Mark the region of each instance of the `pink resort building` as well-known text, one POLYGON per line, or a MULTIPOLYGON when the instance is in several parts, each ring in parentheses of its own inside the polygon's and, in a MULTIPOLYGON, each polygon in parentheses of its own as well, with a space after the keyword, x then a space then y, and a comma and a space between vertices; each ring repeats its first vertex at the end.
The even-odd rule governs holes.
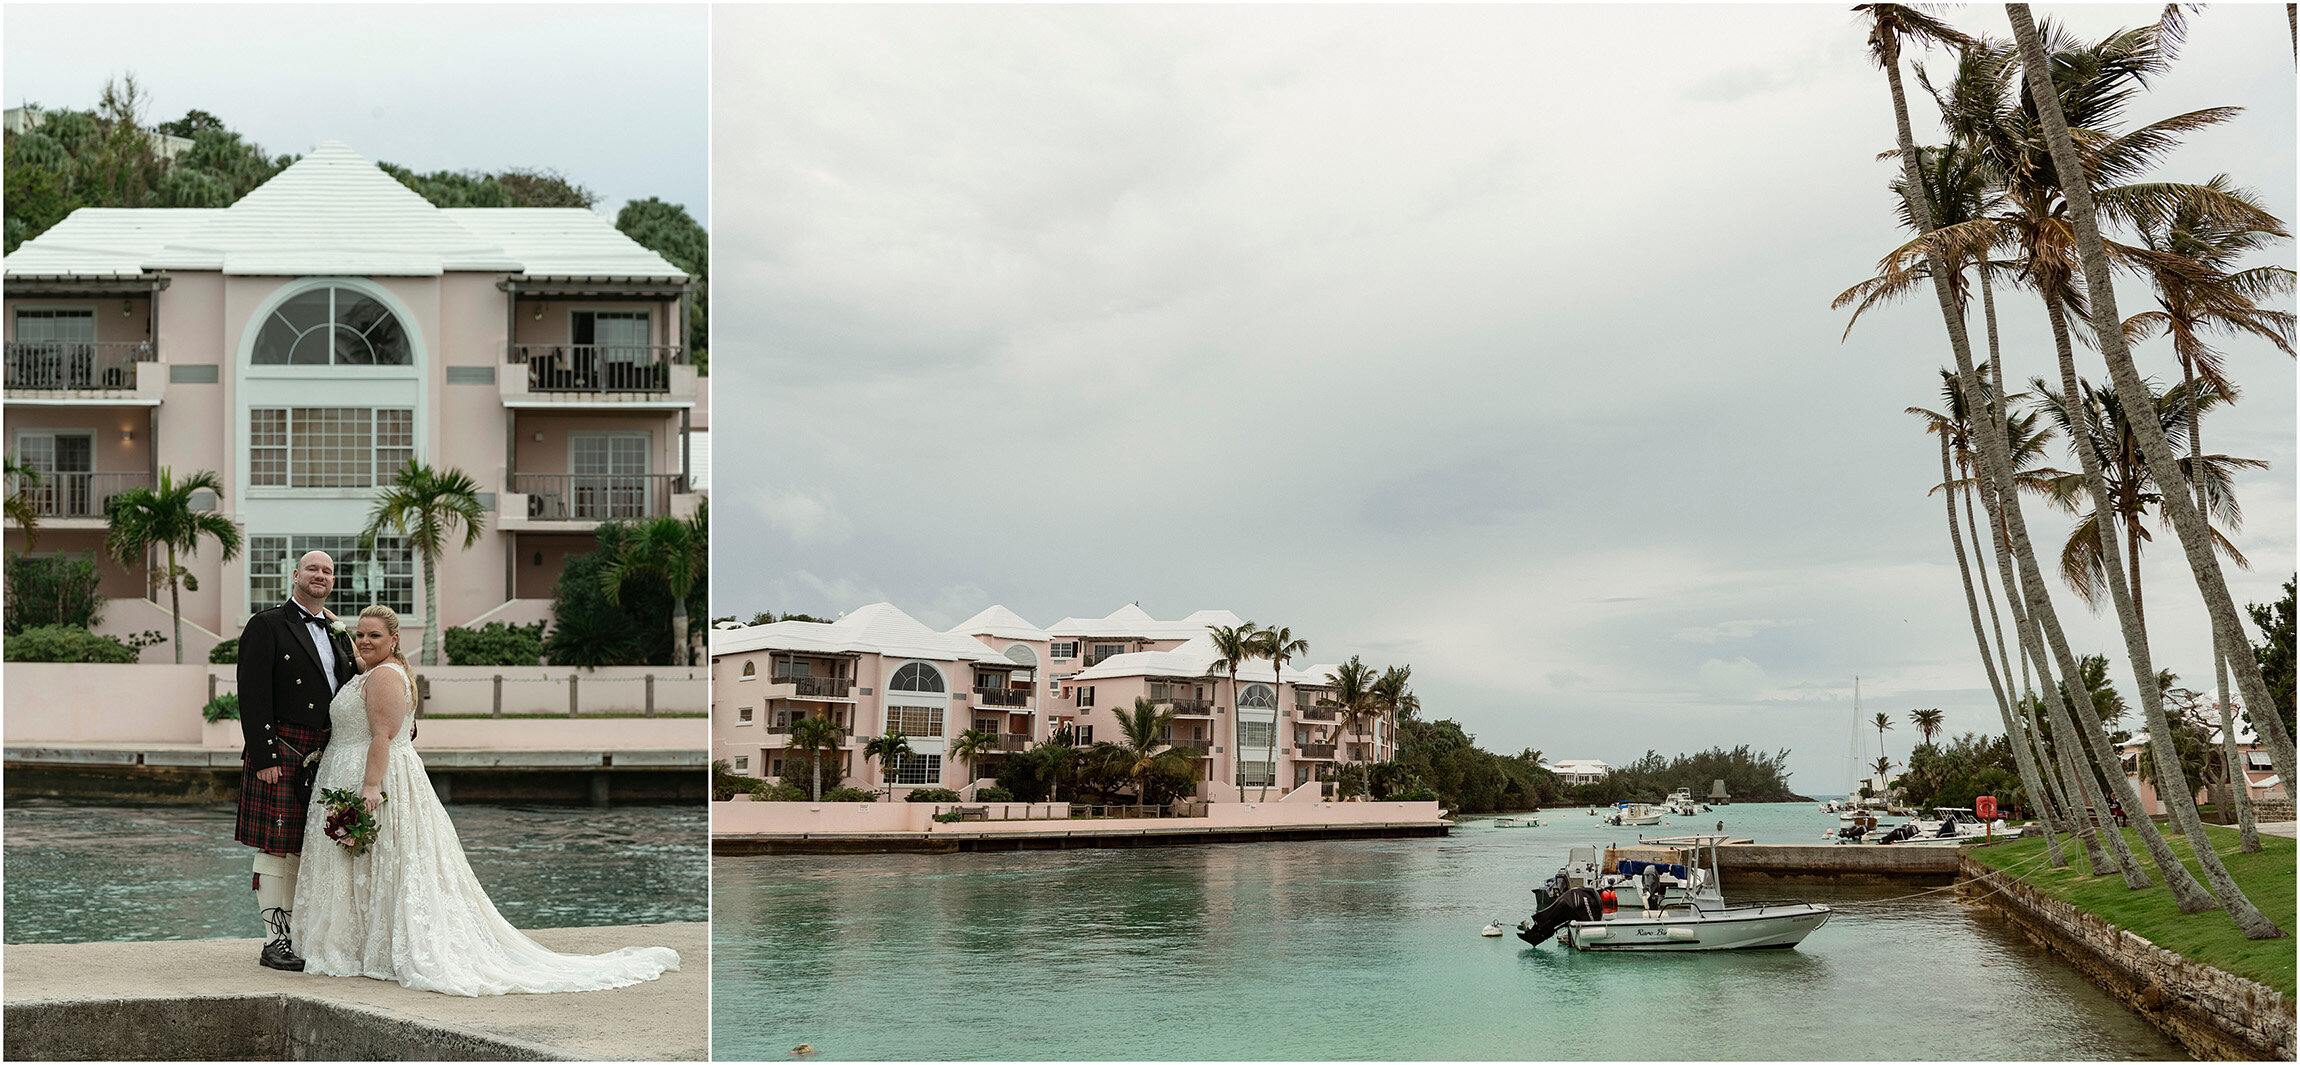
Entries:
MULTIPOLYGON (((543 620, 566 557, 592 549, 601 521, 691 514, 700 499, 687 436, 703 390, 683 348, 689 277, 588 209, 439 209, 343 145, 328 143, 226 209, 81 209, 4 259, 7 455, 38 474, 36 554, 101 554, 108 498, 154 482, 160 470, 215 473, 223 490, 194 501, 230 517, 243 533, 243 553, 227 564, 210 541, 188 563, 198 589, 182 591, 187 662, 202 661, 214 641, 235 635, 251 611, 283 600, 296 557, 317 547, 336 557, 340 604, 389 603, 415 628, 543 620), (368 553, 356 545, 377 489, 408 459, 470 474, 491 511, 481 543, 441 559, 439 619, 424 617, 413 550, 390 538, 368 553)), ((169 630, 165 592, 148 594, 145 568, 104 561, 105 631, 169 630)), ((9 526, 7 547, 25 550, 24 530, 9 526)), ((147 662, 173 659, 166 645, 146 649, 147 662)))
POLYGON ((897 730, 905 736, 913 753, 898 769, 893 782, 897 797, 912 787, 945 787, 971 798, 970 788, 995 776, 1000 757, 1049 740, 1062 728, 1081 746, 1118 735, 1114 708, 1132 708, 1138 698, 1177 712, 1166 741, 1197 753, 1203 799, 1238 800, 1240 787, 1272 786, 1273 796, 1317 781, 1319 766, 1386 760, 1395 754, 1393 723, 1370 716, 1346 730, 1333 702, 1332 665, 1289 666, 1275 677, 1268 659, 1250 659, 1239 668, 1234 702, 1228 672, 1216 670, 1209 629, 1242 623, 1230 611, 1200 611, 1177 621, 1160 621, 1132 605, 1099 619, 1067 618, 1043 630, 999 605, 939 633, 888 603, 859 608, 831 623, 787 622, 719 628, 711 634, 713 755, 738 773, 780 781, 793 720, 826 717, 843 730, 838 755, 850 786, 881 787, 882 768, 861 754, 868 740, 897 730), (949 755, 951 740, 970 728, 995 736, 1000 753, 978 759, 971 771, 949 755))
MULTIPOLYGON (((2255 804, 2269 803, 2279 811, 2277 817, 2262 816, 2264 820, 2288 820, 2291 793, 2275 770, 2270 755, 2249 728, 2239 723, 2236 739, 2237 758, 2241 764, 2247 785, 2247 798, 2255 804)), ((2139 773, 2142 760, 2153 757, 2147 750, 2148 734, 2140 731, 2119 746, 2119 754, 2129 781, 2135 789, 2145 811, 2153 816, 2167 813, 2164 802, 2152 783, 2139 773)), ((2194 796, 2195 803, 2204 804, 2215 802, 2220 788, 2199 786, 2194 796)), ((2207 742, 2216 750, 2221 747, 2222 732, 2214 727, 2207 742)))

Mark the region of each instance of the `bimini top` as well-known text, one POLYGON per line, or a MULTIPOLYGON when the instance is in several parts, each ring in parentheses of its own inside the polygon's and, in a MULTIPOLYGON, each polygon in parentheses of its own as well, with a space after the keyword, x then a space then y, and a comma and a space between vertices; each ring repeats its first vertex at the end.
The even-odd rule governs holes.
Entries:
POLYGON ((438 208, 342 143, 329 141, 226 208, 82 208, 0 262, 8 278, 123 277, 165 270, 212 271, 245 276, 436 276, 449 271, 511 272, 537 276, 621 277, 684 281, 688 275, 614 229, 607 220, 586 209, 438 208))

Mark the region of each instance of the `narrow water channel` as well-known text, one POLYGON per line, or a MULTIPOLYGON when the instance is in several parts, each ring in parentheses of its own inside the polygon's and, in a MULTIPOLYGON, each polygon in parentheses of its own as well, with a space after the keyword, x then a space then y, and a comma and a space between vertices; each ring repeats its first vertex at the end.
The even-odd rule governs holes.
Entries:
MULTIPOLYGON (((253 851, 231 840, 235 812, 230 805, 107 805, 44 799, 11 799, 3 812, 5 943, 33 943, 255 937, 261 934, 249 885, 253 851)), ((476 874, 503 916, 520 928, 537 928, 707 920, 707 812, 701 804, 593 807, 459 804, 448 808, 476 874)))
MULTIPOLYGON (((806 1042, 828 1059, 935 1060, 1157 1059, 1162 1060, 1768 1060, 2105 1060, 2185 1058, 2184 1050, 2044 953, 1990 911, 1914 885, 1767 884, 1760 893, 1830 903, 1839 913, 1795 951, 1606 956, 1477 935, 1489 919, 1513 924, 1530 910, 1530 888, 1556 870, 1570 845, 1636 836, 1565 810, 1546 829, 1500 830, 1469 820, 1448 839, 1277 843, 1010 854, 720 857, 714 869, 714 1056, 771 1060, 806 1042)), ((1731 830, 1772 842, 1816 842, 1832 821, 1807 804, 1720 809, 1731 830)), ((1695 831, 1691 822, 1646 833, 1695 831)))

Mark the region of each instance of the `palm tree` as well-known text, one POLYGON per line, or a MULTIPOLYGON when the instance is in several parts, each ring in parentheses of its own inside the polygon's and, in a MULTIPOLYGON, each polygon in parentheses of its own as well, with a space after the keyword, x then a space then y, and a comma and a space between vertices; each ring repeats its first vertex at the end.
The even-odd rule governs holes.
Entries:
POLYGON ((949 751, 952 756, 960 760, 967 768, 966 784, 971 787, 976 778, 975 766, 978 758, 1001 750, 997 736, 977 728, 969 728, 953 738, 949 751))
MULTIPOLYGON (((1388 724, 1393 746, 1401 724, 1417 717, 1420 707, 1419 697, 1410 689, 1411 665, 1387 666, 1380 678, 1375 681, 1371 692, 1373 705, 1388 724)), ((1381 761, 1378 750, 1369 750, 1375 761, 1381 761)))
MULTIPOLYGON (((2146 630, 2140 563, 2142 545, 2150 539, 2145 520, 2151 507, 2161 503, 2161 489, 2138 452, 2136 428, 2119 398, 2079 379, 2080 410, 2071 413, 2064 399, 2039 379, 2033 381, 2035 402, 2071 440, 2071 448, 2089 445, 2113 511, 2113 524, 2121 528, 2133 612, 2143 634, 2146 630), (2080 432, 2071 427, 2079 418, 2084 424, 2080 432)), ((2231 530, 2241 527, 2241 509, 2232 487, 2236 470, 2268 468, 2266 461, 2215 454, 2182 458, 2180 469, 2214 518, 2231 530)), ((2096 512, 2084 512, 2062 548, 2062 579, 2096 610, 2108 591, 2101 537, 2104 524, 2096 512)), ((2149 390, 2155 419, 2170 439, 2184 439, 2199 412, 2219 405, 2224 399, 2207 381, 2194 381, 2161 393, 2149 390)), ((2047 469, 2053 500, 2071 513, 2078 513, 2089 488, 2084 474, 2047 469)), ((2217 549, 2242 568, 2250 563, 2216 527, 2212 532, 2217 549)))
MULTIPOLYGON (((2148 394, 2123 336, 2105 245, 2097 224, 2091 174, 2080 159, 2053 77, 2053 67, 2025 3, 2007 5, 2023 61, 2024 74, 2067 202, 2098 338, 2117 396, 2132 409, 2148 409, 2148 394)), ((2269 706, 2266 685, 2244 635, 2200 511, 2184 491, 2166 491, 2162 497, 2211 615, 2221 654, 2235 666, 2248 705, 2269 706)), ((2237 886, 2218 857, 2185 787, 2169 788, 2167 807, 2190 842, 2215 896, 2248 939, 2280 938, 2284 932, 2254 906, 2237 886)), ((2119 590, 2121 574, 2108 580, 2118 604, 2127 650, 2152 736, 2169 735, 2169 726, 2156 685, 2146 641, 2119 590)), ((2185 484, 2168 441, 2153 419, 2135 418, 2141 450, 2159 484, 2178 487, 2185 484)), ((2156 745, 2157 768, 2166 781, 2175 780, 2180 772, 2170 742, 2156 745)), ((2282 732, 2274 713, 2255 714, 2282 732)), ((2289 737, 2282 737, 2285 760, 2290 763, 2289 737)), ((2111 537, 2103 531, 2103 553, 2109 552, 2111 537)), ((2140 817, 2144 838, 2150 821, 2140 817)), ((2185 873, 2177 862, 2161 863, 2185 873)))
MULTIPOLYGON (((2015 62, 2015 49, 1984 41, 1967 48, 1952 92, 1939 100, 1951 131, 1989 157, 2006 186, 2005 212, 1997 222, 2003 238, 2019 251, 2025 280, 2042 297, 2060 365, 2063 389, 2073 407, 2077 389, 2067 311, 2083 311, 2087 298, 2076 286, 2079 267, 2071 202, 2061 194, 2061 173, 2082 176, 2074 185, 2103 184, 2110 205, 2127 213, 2173 197, 2209 198, 2210 191, 2194 185, 2127 184, 2187 132, 2229 119, 2233 109, 2207 109, 2165 119, 2121 135, 2111 132, 2136 83, 2161 70, 2166 60, 2154 28, 2117 31, 2089 48, 2055 39, 2067 80, 2056 86, 2042 66, 2027 99, 2021 95, 2019 73, 2033 66, 2015 62), (2065 103, 2087 131, 2086 154, 2057 160, 2049 150, 2032 101, 2039 93, 2048 98, 2056 117, 2065 103)), ((2011 492, 2001 452, 1992 448, 1986 457, 1997 485, 2002 520, 2020 571, 2023 606, 2035 631, 2023 631, 2024 648, 2043 672, 2049 661, 2070 676, 2077 666, 2040 577, 2018 506, 2002 502, 2011 492)), ((2087 744, 2104 786, 2129 805, 2138 801, 2088 706, 2063 704, 2056 684, 2042 686, 2056 727, 2087 744)), ((2177 861, 2150 822, 2137 825, 2144 844, 2187 912, 2209 907, 2211 899, 2177 861)), ((2103 542, 2114 543, 2109 504, 2090 445, 2076 448, 2086 465, 2084 481, 2096 500, 2103 542)), ((2118 832, 2099 822, 2127 885, 2137 888, 2148 883, 2118 832)), ((2108 580, 2122 620, 2130 617, 2121 571, 2108 580)), ((2235 210, 2238 206, 2219 198, 2215 208, 2235 210)), ((2147 660, 2144 648, 2130 657, 2137 663, 2147 660)), ((1963 353, 1960 347, 1960 383, 1965 384, 1963 353)))
POLYGON ((1332 674, 1334 682, 1337 720, 1331 728, 1328 741, 1338 744, 1339 737, 1345 729, 1355 727, 1371 708, 1372 692, 1375 676, 1370 667, 1366 666, 1357 655, 1353 655, 1349 660, 1337 666, 1332 674))
POLYGON ((706 503, 690 518, 659 516, 635 527, 614 558, 601 572, 601 588, 609 603, 619 605, 624 583, 643 574, 658 577, 669 587, 672 601, 670 620, 673 647, 672 664, 689 665, 687 600, 708 566, 708 520, 706 503))
POLYGON ((891 731, 864 742, 862 753, 866 760, 875 759, 879 762, 883 788, 890 797, 893 778, 905 760, 913 753, 906 737, 899 731, 891 731))
POLYGON ((39 471, 10 458, 4 462, 5 475, 11 480, 5 499, 5 517, 23 529, 26 551, 33 550, 39 523, 39 504, 33 492, 41 483, 42 477, 39 471))
MULTIPOLYGON (((1258 656, 1254 641, 1258 627, 1250 620, 1238 626, 1213 626, 1209 628, 1209 638, 1218 656, 1210 665, 1210 669, 1227 672, 1230 682, 1232 711, 1238 710, 1238 668, 1247 661, 1258 656)), ((1238 738, 1242 734, 1241 715, 1233 713, 1234 734, 1232 747, 1234 751, 1239 749, 1238 738)), ((1239 799, 1243 801, 1243 785, 1237 785, 1239 799)), ((1233 755, 1233 764, 1241 759, 1233 755)))
POLYGON ((378 492, 361 538, 362 549, 373 554, 377 537, 387 528, 409 541, 421 558, 425 604, 425 621, 421 655, 423 665, 439 665, 443 626, 437 603, 437 568, 452 530, 459 522, 464 528, 462 547, 467 550, 479 542, 486 520, 486 509, 480 501, 478 484, 464 472, 454 467, 436 471, 411 459, 396 472, 394 484, 378 492))
POLYGON ((1886 756, 1884 732, 1893 728, 1892 720, 1887 712, 1879 711, 1874 716, 1872 724, 1880 731, 1880 757, 1886 756))
POLYGON ((802 717, 790 722, 790 746, 806 752, 812 776, 811 797, 813 801, 820 802, 822 790, 821 770, 823 758, 821 752, 834 752, 840 741, 843 730, 828 717, 802 717))
POLYGON ((1943 712, 1937 708, 1911 710, 1910 718, 1919 730, 1922 743, 1930 745, 1939 731, 1943 718, 1943 712))
POLYGON ((1147 698, 1137 697, 1131 713, 1125 708, 1113 708, 1119 724, 1119 735, 1113 744, 1126 778, 1137 786, 1137 806, 1145 806, 1154 778, 1182 774, 1195 776, 1195 761, 1167 743, 1176 710, 1159 711, 1147 698))
MULTIPOLYGON (((1271 662, 1273 670, 1273 694, 1283 690, 1283 667, 1288 661, 1307 654, 1308 646, 1305 640, 1294 638, 1289 628, 1281 626, 1261 630, 1254 635, 1254 654, 1271 662)), ((1269 786, 1276 773, 1275 743, 1278 723, 1274 708, 1266 751, 1266 767, 1260 794, 1261 799, 1266 800, 1269 786)))
POLYGON ((106 504, 106 550, 126 567, 142 565, 152 548, 166 548, 166 564, 149 576, 153 590, 164 584, 169 590, 176 664, 184 662, 179 588, 198 589, 197 581, 178 560, 196 553, 201 537, 213 538, 220 547, 223 562, 237 557, 242 537, 232 522, 221 514, 193 509, 192 497, 203 490, 221 496, 220 480, 213 471, 200 471, 177 483, 170 468, 162 467, 155 489, 134 488, 113 496, 106 504))

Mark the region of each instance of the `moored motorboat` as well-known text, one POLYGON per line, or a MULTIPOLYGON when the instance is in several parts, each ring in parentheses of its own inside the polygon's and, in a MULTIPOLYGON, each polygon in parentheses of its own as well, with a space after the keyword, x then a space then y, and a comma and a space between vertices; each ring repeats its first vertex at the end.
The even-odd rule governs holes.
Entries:
POLYGON ((1660 824, 1665 811, 1660 807, 1645 803, 1626 802, 1616 804, 1614 813, 1605 817, 1605 823, 1617 826, 1651 826, 1660 824))
POLYGON ((1494 818, 1490 827, 1499 828, 1516 828, 1543 827, 1547 822, 1543 819, 1528 815, 1512 815, 1494 818))
POLYGON ((1571 848, 1568 865, 1535 892, 1538 911, 1518 926, 1520 938, 1537 945, 1554 937, 1558 943, 1583 951, 1701 951, 1792 948, 1828 921, 1833 911, 1827 906, 1784 899, 1729 903, 1722 896, 1716 852, 1721 836, 1693 836, 1641 841, 1637 847, 1588 846, 1571 848))

